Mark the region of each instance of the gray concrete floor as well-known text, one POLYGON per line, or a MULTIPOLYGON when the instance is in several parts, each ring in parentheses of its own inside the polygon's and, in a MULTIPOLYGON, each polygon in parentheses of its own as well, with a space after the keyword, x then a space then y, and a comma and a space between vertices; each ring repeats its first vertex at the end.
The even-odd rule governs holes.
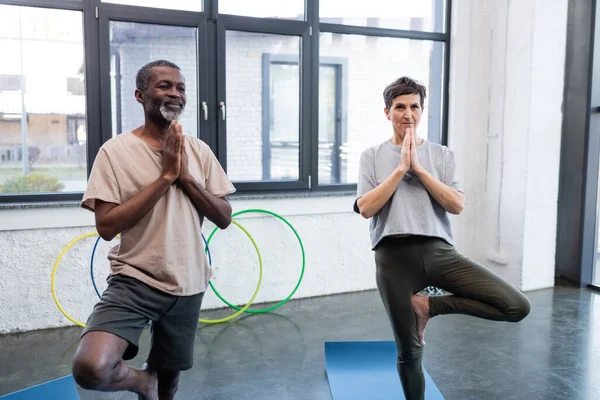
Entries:
MULTIPOLYGON (((427 347, 424 358, 424 365, 447 400, 508 400, 559 400, 600 399, 600 294, 576 288, 558 287, 551 290, 543 290, 526 293, 532 302, 532 314, 519 324, 491 322, 460 315, 443 316, 432 319, 426 331, 427 347)), ((198 329, 194 369, 183 374, 177 399, 195 400, 264 399, 283 400, 291 399, 324 400, 331 399, 324 367, 324 342, 354 340, 392 340, 392 333, 377 292, 371 291, 292 301, 270 314, 248 315, 226 324, 202 326, 198 329)), ((71 361, 79 340, 79 327, 0 336, 0 395, 69 374, 71 361)), ((81 390, 81 399, 136 399, 135 395, 128 393, 97 393, 81 390)), ((149 348, 149 337, 147 329, 142 336, 140 354, 131 363, 140 367, 149 348)), ((204 318, 216 318, 232 312, 227 309, 202 313, 204 318)))

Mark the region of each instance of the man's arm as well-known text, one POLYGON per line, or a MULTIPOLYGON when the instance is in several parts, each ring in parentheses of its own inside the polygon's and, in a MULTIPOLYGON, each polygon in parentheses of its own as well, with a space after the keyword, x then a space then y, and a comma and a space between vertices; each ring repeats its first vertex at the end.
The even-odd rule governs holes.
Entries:
POLYGON ((152 209, 173 183, 174 179, 162 176, 136 195, 125 202, 119 205, 112 203, 96 200, 95 212, 96 226, 98 233, 104 240, 109 241, 113 239, 119 233, 130 228, 136 224, 152 209))
POLYGON ((119 205, 110 202, 96 201, 95 212, 97 231, 104 240, 112 240, 116 235, 138 223, 155 205, 177 179, 180 175, 181 169, 181 156, 184 140, 183 136, 178 135, 172 123, 163 151, 162 162, 162 175, 142 191, 126 201, 119 205))
POLYGON ((445 184, 432 175, 423 168, 419 168, 415 171, 413 171, 418 177, 432 197, 448 212, 452 214, 460 214, 464 207, 464 194, 445 184))
POLYGON ((227 200, 213 195, 201 186, 192 176, 188 174, 179 179, 180 186, 188 196, 201 217, 205 216, 208 219, 221 229, 225 229, 230 225, 232 217, 232 210, 231 206, 227 200))
POLYGON ((189 165, 187 152, 184 145, 181 149, 181 169, 178 181, 178 186, 187 194, 198 213, 201 220, 205 217, 221 229, 225 229, 230 225, 232 218, 232 208, 228 201, 224 198, 216 196, 211 193, 198 183, 194 177, 189 173, 189 165))

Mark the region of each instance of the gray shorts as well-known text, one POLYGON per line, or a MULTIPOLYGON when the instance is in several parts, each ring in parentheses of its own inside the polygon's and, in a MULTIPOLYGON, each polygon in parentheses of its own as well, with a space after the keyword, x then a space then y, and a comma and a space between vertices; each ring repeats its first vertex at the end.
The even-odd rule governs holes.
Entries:
POLYGON ((91 331, 104 331, 120 337, 128 341, 129 345, 122 358, 128 360, 134 358, 139 351, 138 340, 144 328, 151 320, 151 347, 147 360, 150 366, 159 370, 182 371, 192 368, 195 341, 201 305, 204 293, 188 296, 173 296, 153 288, 138 280, 128 276, 120 274, 108 277, 108 286, 101 299, 95 306, 87 321, 86 327, 82 336, 91 331))

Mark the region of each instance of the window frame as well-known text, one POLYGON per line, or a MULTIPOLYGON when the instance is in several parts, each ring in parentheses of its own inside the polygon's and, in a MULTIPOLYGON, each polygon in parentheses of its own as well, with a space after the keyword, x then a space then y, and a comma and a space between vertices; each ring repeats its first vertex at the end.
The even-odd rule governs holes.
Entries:
MULTIPOLYGON (((194 27, 198 28, 198 126, 201 139, 209 145, 223 166, 227 170, 226 122, 220 118, 219 101, 226 101, 225 54, 226 30, 283 35, 295 35, 300 37, 300 152, 299 179, 295 181, 263 181, 233 182, 239 194, 268 194, 336 192, 356 191, 356 184, 319 184, 319 147, 319 91, 319 68, 328 59, 319 55, 320 32, 424 40, 444 46, 442 62, 432 62, 434 66, 441 65, 442 71, 431 71, 432 81, 429 99, 431 107, 435 106, 442 111, 430 117, 429 126, 440 126, 440 144, 448 145, 448 115, 451 17, 453 0, 445 0, 444 13, 435 12, 435 24, 444 24, 443 32, 416 31, 325 23, 319 22, 319 0, 305 0, 304 21, 218 14, 218 0, 197 0, 203 2, 203 12, 185 11, 105 3, 100 0, 0 0, 0 5, 7 5, 81 11, 83 23, 85 70, 87 145, 87 173, 88 179, 96 155, 103 143, 112 137, 110 80, 109 20, 194 27), (209 105, 208 120, 202 118, 201 105, 204 100, 209 105)), ((0 195, 0 203, 25 203, 70 202, 82 200, 82 192, 34 193, 0 195)), ((341 66, 342 86, 347 79, 347 66, 341 66)), ((347 91, 342 90, 343 108, 347 103, 347 91)), ((342 136, 346 125, 342 121, 342 136)))
POLYGON ((319 19, 319 0, 307 0, 307 4, 311 4, 309 16, 313 26, 312 46, 311 50, 313 57, 311 65, 311 69, 314 77, 311 88, 311 111, 313 116, 311 131, 315 133, 316 140, 313 140, 310 153, 316 155, 311 162, 311 179, 315 184, 312 191, 317 192, 348 191, 356 191, 357 183, 319 184, 318 179, 319 175, 318 164, 318 92, 319 78, 318 74, 320 50, 320 33, 328 33, 406 39, 433 41, 433 44, 440 43, 444 46, 444 58, 443 63, 432 63, 433 66, 442 65, 442 71, 433 70, 429 73, 433 76, 443 76, 433 83, 442 87, 428 87, 430 106, 437 104, 441 105, 441 115, 434 113, 430 114, 429 126, 441 126, 439 140, 432 140, 447 146, 449 83, 450 55, 450 41, 452 6, 452 0, 446 0, 444 13, 436 12, 434 24, 444 24, 444 29, 440 32, 418 31, 360 26, 331 23, 321 23, 319 19))
MULTIPOLYGON (((334 148, 337 141, 340 146, 344 142, 348 135, 348 116, 346 111, 348 107, 348 59, 344 57, 334 57, 326 56, 319 58, 319 76, 320 74, 320 67, 325 66, 334 67, 336 71, 335 78, 335 83, 336 121, 338 118, 340 123, 336 123, 335 129, 334 148)), ((341 162, 339 150, 334 149, 334 157, 338 161, 334 163, 333 168, 338 178, 341 180, 341 162)), ((342 183, 334 183, 332 184, 321 184, 320 187, 338 186, 342 183)), ((315 156, 317 164, 317 172, 318 170, 319 156, 318 151, 315 156)), ((319 144, 319 131, 316 135, 317 147, 319 144)))
MULTIPOLYGON (((93 21, 89 22, 89 9, 94 0, 0 0, 0 5, 4 5, 53 9, 73 11, 81 11, 83 24, 82 31, 84 39, 84 53, 86 74, 86 78, 90 72, 93 76, 93 66, 89 65, 88 54, 88 49, 93 42, 93 21)), ((83 193, 77 192, 60 192, 58 193, 13 193, 4 195, 0 195, 0 204, 9 203, 42 203, 51 202, 55 203, 76 201, 81 199, 83 193)), ((86 79, 86 117, 94 119, 95 109, 90 104, 90 93, 93 93, 95 89, 92 84, 86 79)), ((95 149, 90 144, 90 121, 86 121, 88 138, 86 160, 87 164, 87 173, 88 177, 91 167, 90 158, 91 152, 95 149)), ((99 145, 95 150, 97 153, 99 145)))
MULTIPOLYGON (((289 55, 263 53, 262 82, 262 116, 263 120, 262 127, 263 180, 271 179, 265 175, 270 166, 270 128, 271 106, 270 98, 271 78, 271 65, 298 65, 296 57, 289 55)), ((347 94, 348 82, 348 60, 344 57, 330 57, 326 56, 319 59, 319 74, 321 67, 326 66, 335 68, 335 107, 336 120, 334 144, 335 149, 335 142, 341 144, 347 136, 347 114, 343 111, 347 109, 348 98, 347 94)), ((337 163, 334 163, 333 170, 340 176, 341 161, 336 156, 337 163)), ((315 155, 318 163, 319 154, 315 155)), ((319 141, 318 133, 316 140, 319 141)))
MULTIPOLYGON (((294 36, 298 37, 300 42, 298 59, 302 66, 299 77, 300 92, 299 144, 300 142, 299 176, 298 180, 246 181, 232 181, 238 193, 296 191, 309 189, 309 175, 308 166, 310 154, 304 150, 309 146, 310 134, 310 128, 308 108, 310 96, 305 95, 309 90, 311 77, 309 69, 310 62, 308 49, 310 45, 310 27, 306 21, 269 19, 229 15, 219 15, 217 23, 217 95, 219 105, 222 101, 227 108, 226 55, 226 36, 228 31, 294 36)), ((224 120, 219 110, 217 133, 217 150, 216 154, 225 171, 227 171, 227 116, 224 120)))
MULTIPOLYGON (((197 28, 197 63, 196 78, 198 83, 197 102, 199 111, 197 117, 198 136, 202 141, 207 141, 209 134, 208 124, 201 115, 201 105, 203 101, 208 101, 209 93, 207 86, 207 62, 208 58, 206 25, 207 17, 204 12, 198 12, 161 9, 122 5, 111 3, 102 3, 106 4, 98 12, 99 30, 100 71, 102 107, 101 113, 102 117, 102 143, 112 138, 111 87, 110 77, 112 57, 110 49, 110 22, 127 22, 143 24, 193 28, 197 28)), ((117 107, 117 117, 122 112, 117 107)))

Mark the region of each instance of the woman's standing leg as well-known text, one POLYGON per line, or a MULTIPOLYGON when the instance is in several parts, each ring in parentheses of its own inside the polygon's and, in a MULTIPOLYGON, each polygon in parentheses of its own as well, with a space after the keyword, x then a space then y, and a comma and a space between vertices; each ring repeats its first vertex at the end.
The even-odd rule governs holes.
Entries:
POLYGON ((412 295, 423 287, 424 272, 418 240, 385 239, 375 251, 377 285, 394 333, 398 354, 398 362, 397 366, 404 393, 407 400, 424 400, 425 382, 421 363, 423 350, 418 340, 416 318, 413 308, 412 295))
MULTIPOLYGON (((425 267, 432 285, 439 287, 452 293, 452 296, 429 297, 429 317, 446 314, 464 314, 495 321, 519 322, 530 313, 530 302, 524 294, 490 270, 461 254, 451 245, 441 240, 430 241, 428 250, 425 254, 425 267)), ((424 323, 420 323, 419 327, 424 327, 424 323)))

